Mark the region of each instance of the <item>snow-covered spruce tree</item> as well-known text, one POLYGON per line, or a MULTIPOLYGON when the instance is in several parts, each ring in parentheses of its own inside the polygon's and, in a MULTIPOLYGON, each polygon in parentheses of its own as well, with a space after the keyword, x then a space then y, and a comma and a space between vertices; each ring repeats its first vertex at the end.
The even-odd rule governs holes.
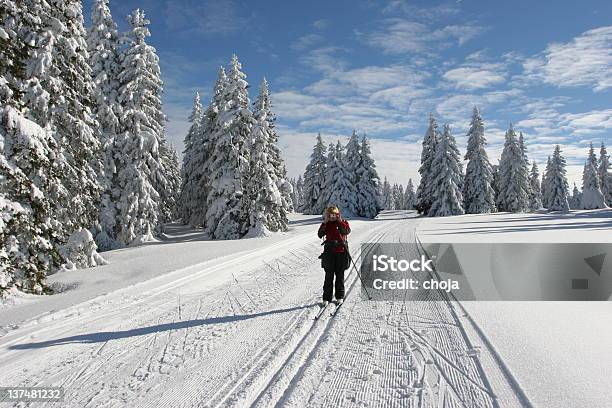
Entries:
POLYGON ((352 182, 352 175, 346 165, 346 160, 342 144, 338 141, 335 147, 335 160, 328 166, 326 174, 326 186, 325 190, 329 197, 328 202, 337 206, 342 213, 343 217, 352 217, 357 215, 356 203, 357 199, 357 195, 355 186, 352 182))
POLYGON ((346 146, 346 152, 343 158, 342 167, 343 165, 343 171, 347 176, 347 182, 351 185, 350 190, 350 194, 352 195, 347 203, 346 216, 356 216, 360 215, 360 202, 362 195, 359 190, 361 186, 359 182, 361 173, 365 171, 362 161, 361 148, 358 137, 354 129, 353 132, 346 146))
POLYGON ((99 126, 92 113, 94 101, 92 74, 89 63, 81 2, 76 0, 28 3, 39 19, 35 37, 29 40, 36 43, 38 65, 31 64, 28 71, 31 76, 27 96, 28 116, 41 126, 51 129, 58 145, 59 153, 66 159, 58 162, 63 189, 49 191, 50 199, 53 204, 52 214, 58 223, 55 229, 55 244, 58 248, 67 242, 70 235, 84 228, 92 228, 97 222, 101 188, 98 178, 103 169, 100 153, 100 143, 99 126))
MULTIPOLYGON (((528 197, 528 204, 529 202, 529 198, 532 195, 530 179, 529 178, 529 160, 527 154, 527 149, 524 137, 522 132, 519 132, 519 146, 521 151, 522 157, 522 164, 521 171, 527 174, 527 180, 526 189, 528 197)), ((527 209, 529 211, 529 204, 527 209)))
POLYGON ((317 205, 317 208, 324 208, 335 203, 330 202, 331 195, 334 184, 335 183, 334 178, 338 176, 339 168, 342 165, 339 161, 338 154, 335 143, 330 143, 327 149, 327 153, 325 165, 325 178, 321 188, 317 205))
POLYGON ((542 203, 544 208, 549 208, 547 199, 548 201, 549 193, 548 195, 550 178, 551 157, 548 156, 546 165, 545 170, 542 177, 541 187, 542 195, 542 203))
POLYGON ((369 142, 365 134, 362 138, 359 151, 360 157, 360 165, 356 170, 357 209, 359 216, 369 218, 375 218, 380 209, 378 199, 378 191, 380 180, 377 172, 375 163, 371 156, 371 152, 369 142))
POLYGON ((292 194, 293 204, 294 210, 298 210, 303 207, 302 206, 303 202, 303 192, 304 182, 302 178, 302 175, 299 175, 297 180, 295 182, 294 188, 292 194))
POLYGON ((572 194, 573 195, 568 198, 568 204, 569 202, 570 209, 581 209, 582 194, 581 193, 579 189, 577 187, 575 182, 572 194))
POLYGON ((529 191, 530 189, 528 171, 520 144, 512 125, 511 125, 505 136, 505 143, 499 166, 499 192, 496 205, 500 211, 517 212, 526 212, 529 208, 529 191))
POLYGON ((413 184, 412 179, 409 179, 407 186, 404 193, 404 203, 403 205, 405 209, 410 210, 414 209, 415 204, 416 200, 416 197, 413 184))
POLYGON ((429 125, 422 143, 421 162, 419 170, 421 177, 419 185, 416 192, 417 198, 416 208, 419 214, 428 214, 433 200, 433 181, 434 175, 431 170, 433 160, 435 156, 435 151, 438 137, 438 126, 433 114, 430 114, 429 119, 429 125))
POLYGON ((99 212, 100 231, 96 232, 96 242, 101 249, 105 250, 117 247, 115 239, 117 214, 115 204, 119 193, 116 180, 117 170, 115 160, 115 137, 119 130, 120 105, 117 100, 119 87, 119 82, 118 78, 120 70, 119 53, 119 38, 116 24, 113 19, 108 4, 109 0, 94 0, 91 17, 91 25, 87 34, 87 44, 89 55, 89 63, 92 70, 92 76, 95 85, 93 89, 95 101, 93 112, 98 121, 101 147, 101 158, 104 171, 99 174, 99 181, 102 187, 102 191, 99 212))
MULTIPOLYGON (((50 192, 64 190, 56 168, 63 159, 56 141, 49 132, 25 117, 29 111, 25 95, 32 84, 40 85, 32 80, 32 75, 38 74, 49 66, 42 63, 46 61, 38 51, 40 22, 36 9, 10 1, 1 1, 0 6, 0 297, 14 289, 40 294, 50 290, 46 285, 46 272, 60 265, 62 261, 56 247, 55 228, 59 227, 52 215, 53 204, 50 199, 50 192)), ((41 103, 47 103, 47 93, 41 103)))
POLYGON ((495 202, 497 202, 497 199, 499 195, 499 166, 497 165, 491 165, 492 177, 492 187, 494 192, 495 202))
POLYGON ((600 154, 598 164, 598 174, 600 182, 601 189, 606 201, 606 204, 610 207, 612 207, 612 174, 610 171, 611 165, 609 160, 610 158, 608 154, 605 146, 602 141, 600 149, 600 154))
POLYGON ((529 179, 531 187, 529 197, 529 207, 530 211, 536 211, 542 208, 542 195, 540 185, 538 168, 535 161, 533 161, 529 179))
POLYGON ((147 26, 149 22, 145 17, 143 11, 137 9, 127 18, 131 26, 126 46, 121 55, 120 87, 118 101, 122 105, 121 132, 115 141, 118 151, 118 170, 117 177, 120 194, 116 204, 118 215, 117 240, 124 245, 134 245, 154 239, 154 234, 161 230, 162 210, 162 198, 157 188, 166 186, 166 182, 160 149, 163 139, 163 116, 160 97, 162 89, 158 61, 154 48, 146 44, 146 37, 151 36, 147 26))
POLYGON ((201 134, 203 118, 204 113, 199 93, 197 92, 194 98, 194 103, 192 111, 188 119, 191 124, 189 129, 184 139, 183 163, 181 170, 181 193, 179 203, 179 216, 183 224, 189 224, 192 213, 199 203, 195 196, 199 179, 196 164, 194 152, 196 144, 201 143, 201 134))
POLYGON ((484 124, 478 108, 474 106, 470 127, 467 134, 468 138, 467 152, 464 159, 468 161, 463 189, 464 205, 465 210, 467 214, 490 213, 496 211, 495 202, 495 194, 492 186, 493 182, 493 177, 487 153, 485 149, 486 143, 484 132, 484 124))
POLYGON ((189 166, 183 172, 188 175, 190 185, 184 187, 188 189, 185 193, 186 204, 190 209, 189 218, 183 221, 194 227, 204 227, 208 209, 208 197, 212 180, 210 167, 213 162, 212 150, 214 146, 212 138, 217 122, 217 116, 221 107, 225 103, 224 94, 228 80, 224 67, 219 67, 217 79, 213 89, 212 97, 209 105, 202 114, 199 129, 194 129, 193 137, 190 141, 191 147, 189 166))
POLYGON ((382 209, 387 210, 392 209, 391 185, 388 181, 386 176, 385 176, 380 193, 380 199, 379 199, 381 206, 382 209))
POLYGON ((550 164, 549 177, 547 191, 547 202, 549 206, 548 211, 568 211, 569 207, 568 198, 569 188, 566 176, 566 162, 561 153, 560 145, 556 145, 554 151, 550 164))
MULTIPOLYGON (((272 105, 268 82, 264 77, 260 85, 260 92, 254 104, 253 109, 254 113, 258 111, 264 112, 269 130, 268 159, 274 171, 278 188, 281 194, 282 211, 288 213, 294 210, 291 199, 291 186, 287 179, 287 173, 285 164, 282 158, 278 144, 278 136, 276 132, 275 125, 276 117, 272 110, 272 105)), ((274 221, 269 221, 269 223, 274 224, 274 221)))
POLYGON ((272 153, 271 145, 272 141, 270 122, 267 117, 269 113, 269 95, 266 80, 260 85, 260 93, 254 105, 254 122, 251 134, 249 173, 245 183, 245 196, 248 200, 249 234, 256 236, 264 235, 269 231, 287 231, 287 204, 284 205, 279 186, 278 174, 271 159, 272 153))
POLYGON ((324 208, 319 203, 325 180, 326 165, 327 159, 325 155, 326 148, 319 133, 317 136, 316 142, 311 155, 311 159, 305 170, 304 177, 304 200, 302 210, 303 214, 321 214, 324 208))
POLYGON ((449 125, 445 125, 443 132, 436 144, 435 156, 430 170, 433 176, 432 183, 433 201, 427 216, 441 216, 460 215, 464 214, 462 191, 463 176, 460 158, 460 154, 456 146, 455 140, 450 131, 449 125))
POLYGON ((599 178, 597 171, 597 160, 592 143, 591 143, 588 157, 585 163, 583 174, 581 209, 596 209, 607 208, 604 196, 601 190, 599 178))
MULTIPOLYGON (((251 170, 249 178, 250 184, 256 188, 251 192, 258 196, 256 202, 263 203, 265 222, 265 227, 271 231, 287 231, 288 227, 287 214, 293 210, 291 195, 293 189, 288 180, 285 165, 278 146, 278 137, 275 130, 275 116, 272 112, 272 107, 268 83, 264 77, 260 85, 259 95, 253 105, 253 114, 255 121, 252 136, 254 144, 251 150, 251 155, 256 154, 256 158, 251 157, 251 167, 255 166, 258 170, 251 170), (271 185, 257 174, 263 174, 264 170, 268 175, 271 185)), ((251 218, 251 227, 255 227, 258 223, 251 218)), ((248 215, 253 217, 253 211, 248 215)))
POLYGON ((179 206, 181 186, 181 167, 179 161, 177 152, 173 145, 169 145, 164 140, 159 148, 161 148, 164 172, 167 183, 164 195, 161 195, 165 198, 162 213, 164 222, 169 222, 175 220, 179 217, 179 206))
POLYGON ((212 239, 238 239, 246 233, 249 227, 248 205, 252 200, 244 194, 245 181, 249 174, 249 140, 254 123, 253 115, 249 108, 248 85, 245 74, 241 70, 241 65, 236 55, 232 55, 226 84, 216 103, 218 111, 211 125, 208 172, 208 192, 206 204, 207 210, 205 223, 206 231, 212 239))

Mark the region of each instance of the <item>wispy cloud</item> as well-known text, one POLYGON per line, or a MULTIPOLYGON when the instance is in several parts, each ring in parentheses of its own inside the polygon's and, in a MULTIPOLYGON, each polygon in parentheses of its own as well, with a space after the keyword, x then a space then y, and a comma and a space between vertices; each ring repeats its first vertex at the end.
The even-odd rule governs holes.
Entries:
POLYGON ((456 88, 470 90, 487 88, 501 83, 505 81, 506 75, 502 64, 498 63, 475 63, 471 62, 463 65, 459 67, 448 70, 443 74, 443 78, 453 83, 456 88))
POLYGON ((549 44, 541 54, 527 59, 524 63, 524 74, 529 81, 543 82, 560 87, 581 86, 590 86, 596 91, 601 91, 612 88, 612 26, 606 26, 587 31, 567 43, 557 43, 549 44))
POLYGON ((314 33, 308 34, 298 38, 290 45, 290 48, 297 51, 302 51, 307 49, 319 43, 323 42, 324 38, 322 35, 314 33))
POLYGON ((379 48, 384 52, 388 54, 420 53, 431 54, 441 49, 446 48, 454 44, 462 45, 486 30, 484 27, 469 23, 458 25, 450 25, 439 28, 434 28, 424 23, 402 18, 388 18, 379 22, 379 27, 370 31, 356 31, 357 37, 367 44, 379 48))
POLYGON ((323 30, 327 28, 330 24, 330 21, 327 19, 320 19, 313 22, 313 27, 318 30, 323 30))

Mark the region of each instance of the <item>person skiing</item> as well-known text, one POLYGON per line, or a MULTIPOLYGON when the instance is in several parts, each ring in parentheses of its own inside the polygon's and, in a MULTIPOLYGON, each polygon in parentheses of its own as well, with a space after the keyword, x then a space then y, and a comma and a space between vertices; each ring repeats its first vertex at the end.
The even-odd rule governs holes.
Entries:
POLYGON ((348 267, 350 261, 346 237, 351 232, 350 227, 348 222, 342 218, 339 209, 335 206, 329 206, 324 213, 324 220, 318 230, 318 237, 321 238, 325 236, 324 247, 324 251, 321 255, 322 265, 325 271, 325 277, 323 291, 323 307, 332 301, 332 295, 335 286, 335 296, 338 305, 342 304, 345 292, 344 283, 344 272, 348 267))

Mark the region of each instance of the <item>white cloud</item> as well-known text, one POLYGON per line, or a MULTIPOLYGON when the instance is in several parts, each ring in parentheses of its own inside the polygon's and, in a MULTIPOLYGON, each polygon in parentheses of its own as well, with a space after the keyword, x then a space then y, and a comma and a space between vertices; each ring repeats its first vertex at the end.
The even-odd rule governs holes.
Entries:
POLYGON ((567 43, 557 43, 549 44, 543 53, 527 60, 523 63, 525 76, 532 81, 540 81, 560 87, 579 86, 592 86, 595 91, 601 91, 612 87, 612 25, 587 31, 567 43))
POLYGON ((449 70, 443 74, 443 78, 453 83, 456 88, 470 90, 487 88, 505 81, 505 74, 501 64, 484 63, 482 64, 474 64, 467 66, 463 66, 449 70))
POLYGON ((420 53, 431 54, 440 49, 448 47, 455 42, 462 45, 484 31, 484 27, 471 24, 451 25, 435 29, 423 23, 401 18, 391 18, 380 21, 381 28, 368 32, 356 31, 357 36, 369 45, 379 48, 384 52, 388 54, 420 53))
POLYGON ((322 30, 326 29, 330 24, 330 21, 326 19, 321 19, 314 21, 313 24, 312 24, 315 29, 322 30))

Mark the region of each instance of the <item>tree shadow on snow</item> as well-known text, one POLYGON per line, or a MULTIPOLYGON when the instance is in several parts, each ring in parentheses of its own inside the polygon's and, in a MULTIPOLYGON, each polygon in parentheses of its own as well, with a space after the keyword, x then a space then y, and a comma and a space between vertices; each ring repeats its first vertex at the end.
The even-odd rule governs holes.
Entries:
POLYGON ((167 331, 184 329, 197 326, 215 325, 229 323, 278 314, 287 313, 316 306, 317 302, 312 304, 304 305, 250 314, 215 317, 216 318, 199 319, 168 323, 120 331, 90 333, 72 336, 39 342, 17 344, 9 347, 9 349, 15 350, 36 349, 69 344, 88 344, 106 342, 112 340, 117 340, 131 337, 147 335, 167 331))
POLYGON ((444 229, 445 228, 431 229, 426 229, 420 231, 424 233, 431 232, 436 235, 453 235, 476 234, 490 234, 516 232, 545 231, 550 231, 557 230, 561 231, 566 230, 603 230, 612 228, 612 219, 599 222, 594 222, 578 223, 574 222, 566 223, 557 223, 544 225, 504 226, 497 226, 493 228, 479 227, 463 227, 444 229), (450 231, 448 232, 440 232, 442 231, 450 231))

